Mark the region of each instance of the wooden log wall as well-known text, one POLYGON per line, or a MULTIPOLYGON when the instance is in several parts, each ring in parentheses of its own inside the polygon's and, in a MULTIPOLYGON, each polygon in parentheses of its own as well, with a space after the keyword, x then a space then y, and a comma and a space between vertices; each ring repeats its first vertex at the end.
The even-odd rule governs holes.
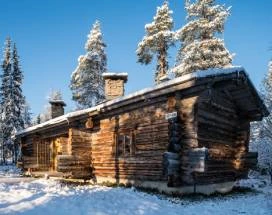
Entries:
POLYGON ((181 162, 180 155, 182 147, 181 142, 182 138, 182 123, 179 116, 180 114, 180 99, 181 99, 179 94, 175 94, 175 96, 171 96, 168 98, 167 105, 167 109, 169 113, 167 117, 168 121, 168 143, 167 152, 164 153, 163 160, 164 158, 163 163, 164 173, 167 177, 167 184, 170 188, 171 187, 179 186, 181 181, 181 162))
POLYGON ((248 121, 241 119, 235 105, 225 93, 212 89, 208 89, 193 103, 195 107, 190 109, 196 113, 191 115, 187 120, 185 132, 187 129, 186 135, 191 137, 189 144, 183 143, 182 160, 182 179, 185 184, 203 184, 218 183, 228 181, 233 181, 240 177, 242 177, 247 173, 247 169, 245 167, 245 157, 250 157, 248 153, 249 123, 248 121), (196 168, 192 166, 192 162, 186 163, 186 160, 192 159, 188 152, 190 148, 192 149, 203 148, 208 150, 208 155, 204 161, 199 157, 196 158, 200 166, 204 164, 204 171, 200 171, 196 168))
POLYGON ((34 171, 48 171, 50 167, 51 162, 50 151, 50 141, 48 140, 41 140, 39 135, 32 135, 28 137, 23 139, 22 142, 23 165, 23 168, 26 170, 30 169, 34 171))
POLYGON ((183 150, 189 149, 191 148, 198 147, 198 144, 196 140, 197 134, 196 118, 196 114, 195 112, 196 110, 195 105, 198 99, 198 96, 191 96, 193 97, 184 98, 179 101, 179 109, 181 129, 180 131, 181 133, 181 143, 183 150))
POLYGON ((165 177, 163 173, 163 153, 167 151, 168 143, 168 122, 165 118, 165 113, 167 113, 167 97, 159 100, 149 100, 147 105, 145 102, 137 104, 132 110, 131 106, 123 108, 121 113, 116 113, 110 117, 106 116, 104 119, 100 119, 100 124, 92 130, 94 130, 92 138, 92 154, 94 173, 95 176, 115 178, 117 182, 121 179, 144 180, 154 181, 159 180, 165 180, 165 177), (131 141, 133 152, 122 155, 118 154, 118 143, 119 145, 118 136, 127 135, 131 141))
POLYGON ((69 134, 68 145, 62 149, 65 151, 65 154, 59 155, 57 157, 57 161, 58 165, 57 167, 57 171, 65 173, 69 173, 72 177, 77 178, 87 179, 91 177, 92 176, 91 161, 91 150, 92 136, 90 132, 86 132, 86 131, 74 128, 70 128, 69 130, 69 134))
POLYGON ((179 103, 178 107, 180 122, 180 131, 181 137, 180 144, 182 148, 180 154, 181 166, 180 164, 181 175, 180 179, 181 177, 182 184, 192 181, 192 173, 194 169, 189 163, 188 165, 188 161, 190 161, 190 155, 187 153, 190 149, 198 147, 197 134, 198 131, 196 121, 196 112, 197 110, 196 105, 198 101, 198 96, 192 95, 192 96, 185 98, 181 98, 177 102, 179 103))
POLYGON ((70 152, 71 154, 71 148, 69 144, 68 143, 68 138, 66 137, 58 137, 56 138, 52 138, 51 141, 50 147, 51 153, 51 157, 50 162, 51 160, 51 164, 50 166, 52 171, 57 171, 58 161, 57 157, 60 155, 69 155, 70 152))
POLYGON ((21 147, 23 160, 23 167, 26 171, 27 170, 30 168, 38 168, 37 155, 37 144, 33 144, 36 143, 38 139, 37 137, 32 135, 33 136, 29 136, 22 139, 21 147))
POLYGON ((71 153, 71 148, 69 144, 68 145, 69 141, 69 138, 65 137, 59 137, 58 139, 57 137, 57 141, 56 139, 58 146, 59 144, 59 156, 60 154, 63 155, 69 155, 67 154, 71 153))

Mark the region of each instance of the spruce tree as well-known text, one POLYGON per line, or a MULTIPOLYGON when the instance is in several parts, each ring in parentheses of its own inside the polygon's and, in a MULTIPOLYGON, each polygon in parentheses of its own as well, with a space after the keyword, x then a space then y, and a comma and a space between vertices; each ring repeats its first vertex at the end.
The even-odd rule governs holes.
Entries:
POLYGON ((38 114, 35 119, 34 119, 32 124, 35 125, 37 125, 41 123, 41 119, 40 114, 38 114))
MULTIPOLYGON (((271 113, 270 115, 259 122, 255 122, 252 124, 251 131, 251 143, 250 145, 252 150, 258 152, 258 164, 261 169, 265 169, 266 170, 270 173, 271 177, 271 184, 272 182, 272 127, 272 118, 271 113)), ((270 61, 268 65, 268 72, 263 81, 263 85, 262 85, 260 93, 267 108, 270 113, 272 112, 272 61, 270 61)))
POLYGON ((10 38, 7 38, 5 45, 4 58, 2 65, 3 74, 1 75, 1 79, 2 79, 0 91, 1 97, 1 119, 2 141, 2 159, 4 163, 6 163, 7 153, 12 147, 12 145, 10 141, 11 139, 11 134, 13 130, 13 126, 12 124, 13 120, 11 115, 12 111, 11 102, 12 97, 11 90, 11 75, 12 71, 11 54, 11 42, 10 38))
POLYGON ((47 97, 47 103, 44 107, 43 111, 37 117, 37 124, 45 122, 52 119, 51 105, 49 103, 53 101, 63 101, 62 94, 60 90, 52 90, 48 96, 47 97))
POLYGON ((151 63, 153 56, 157 54, 157 63, 155 75, 155 83, 159 83, 160 79, 166 75, 169 67, 167 58, 168 54, 167 52, 170 46, 174 45, 174 33, 172 32, 173 26, 172 12, 169 8, 167 0, 163 5, 157 8, 157 12, 152 23, 145 25, 146 34, 138 45, 137 51, 136 51, 138 58, 138 62, 143 64, 147 64, 151 63))
POLYGON ((84 56, 80 56, 78 60, 78 66, 72 74, 70 87, 72 91, 73 100, 76 101, 80 108, 85 108, 93 106, 100 102, 104 100, 104 83, 102 73, 105 73, 107 70, 107 59, 105 51, 106 44, 103 41, 102 34, 99 21, 96 21, 93 26, 93 27, 88 36, 88 39, 85 45, 86 52, 87 52, 84 56))
POLYGON ((32 126, 33 122, 32 124, 32 115, 30 105, 26 102, 25 101, 22 111, 22 115, 24 123, 24 128, 28 128, 28 127, 32 126))
POLYGON ((49 104, 46 104, 43 109, 42 113, 39 114, 39 117, 40 123, 43 123, 52 119, 51 110, 51 108, 49 104))
POLYGON ((232 62, 232 56, 225 47, 223 40, 216 37, 219 34, 224 33, 224 25, 228 16, 230 15, 230 8, 226 8, 221 5, 215 5, 215 0, 196 0, 192 3, 190 0, 186 0, 185 7, 188 14, 187 18, 188 22, 184 27, 177 31, 176 38, 181 41, 182 44, 177 57, 177 64, 173 71, 179 76, 197 71, 198 70, 205 70, 211 68, 222 68, 231 66, 232 62))
POLYGON ((52 90, 49 96, 48 95, 48 100, 51 101, 63 101, 62 94, 60 90, 52 90))
POLYGON ((8 151, 12 152, 13 157, 13 163, 16 160, 18 147, 15 144, 11 137, 18 131, 24 128, 23 112, 22 112, 25 100, 22 91, 21 87, 23 78, 22 71, 20 67, 19 59, 15 43, 11 54, 11 41, 9 37, 6 41, 6 46, 4 54, 4 59, 2 65, 3 73, 1 77, 2 81, 0 90, 1 100, 1 127, 3 135, 3 146, 4 156, 6 157, 8 151))
POLYGON ((14 44, 12 58, 12 67, 13 67, 11 75, 12 81, 12 94, 13 98, 12 99, 14 104, 13 105, 15 117, 14 126, 17 132, 25 127, 24 123, 23 114, 24 110, 23 110, 26 104, 25 97, 23 96, 22 89, 23 74, 21 69, 20 67, 19 58, 15 42, 14 44))

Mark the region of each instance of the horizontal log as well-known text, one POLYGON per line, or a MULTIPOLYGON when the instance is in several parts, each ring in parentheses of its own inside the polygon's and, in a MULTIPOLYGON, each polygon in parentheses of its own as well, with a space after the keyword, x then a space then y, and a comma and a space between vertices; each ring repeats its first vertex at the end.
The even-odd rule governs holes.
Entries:
POLYGON ((103 156, 100 157, 96 157, 92 159, 94 163, 95 162, 106 163, 110 163, 118 161, 119 163, 130 164, 146 164, 148 160, 149 162, 150 163, 162 163, 162 156, 154 156, 149 158, 141 157, 129 157, 125 159, 123 158, 115 158, 117 157, 106 158, 103 156))
POLYGON ((129 174, 125 174, 105 173, 95 173, 96 176, 105 177, 107 178, 108 177, 117 179, 118 182, 118 179, 124 179, 139 180, 146 181, 144 180, 151 181, 159 181, 166 180, 164 176, 162 175, 151 175, 147 176, 145 175, 129 174))
POLYGON ((69 167, 65 166, 58 166, 57 169, 58 172, 64 172, 77 171, 81 172, 81 171, 83 172, 89 170, 89 171, 91 175, 91 171, 92 172, 90 167, 74 166, 67 166, 69 167))
POLYGON ((153 143, 154 144, 148 144, 150 145, 145 144, 143 145, 137 144, 136 146, 136 150, 147 151, 153 150, 166 151, 167 147, 167 144, 161 145, 162 144, 158 145, 153 143))
POLYGON ((136 168, 143 169, 161 169, 163 168, 162 164, 162 160, 160 163, 146 163, 142 164, 140 163, 136 164, 132 164, 120 163, 118 161, 116 162, 108 163, 106 164, 98 162, 92 162, 91 165, 92 167, 97 168, 109 168, 114 169, 118 167, 121 168, 129 168, 138 169, 136 168))
POLYGON ((145 170, 136 170, 138 171, 130 170, 121 170, 123 169, 115 170, 95 170, 94 168, 93 172, 95 175, 99 175, 104 174, 108 176, 115 175, 135 175, 136 179, 138 175, 139 176, 162 176, 162 170, 158 171, 150 170, 151 171, 145 170))

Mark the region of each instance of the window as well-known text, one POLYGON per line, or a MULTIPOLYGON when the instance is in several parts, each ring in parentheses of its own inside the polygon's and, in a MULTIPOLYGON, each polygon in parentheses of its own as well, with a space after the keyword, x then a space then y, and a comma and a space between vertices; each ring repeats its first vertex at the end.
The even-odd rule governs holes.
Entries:
POLYGON ((127 133, 119 133, 117 136, 117 141, 116 153, 118 157, 130 157, 135 155, 135 145, 134 136, 133 132, 129 132, 127 133))

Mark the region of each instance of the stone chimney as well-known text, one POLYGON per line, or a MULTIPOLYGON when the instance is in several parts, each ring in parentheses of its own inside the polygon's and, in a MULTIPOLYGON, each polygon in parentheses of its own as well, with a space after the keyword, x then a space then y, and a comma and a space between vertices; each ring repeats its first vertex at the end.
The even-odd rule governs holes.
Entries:
POLYGON ((63 100, 50 100, 49 102, 51 105, 51 119, 64 115, 64 108, 66 105, 63 100))
POLYGON ((104 79, 105 83, 105 94, 106 100, 111 100, 120 97, 124 96, 124 85, 127 81, 128 75, 127 73, 103 73, 102 75, 104 79))

